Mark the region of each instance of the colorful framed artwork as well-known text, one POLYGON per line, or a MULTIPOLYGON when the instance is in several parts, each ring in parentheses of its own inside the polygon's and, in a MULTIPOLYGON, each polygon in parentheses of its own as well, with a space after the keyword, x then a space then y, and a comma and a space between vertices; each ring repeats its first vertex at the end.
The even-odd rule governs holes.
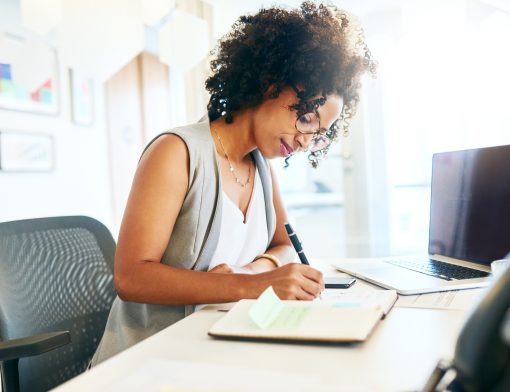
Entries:
POLYGON ((41 42, 30 41, 4 34, 0 40, 0 109, 16 110, 44 114, 58 114, 59 108, 57 55, 54 49, 41 42))
POLYGON ((52 136, 48 134, 8 131, 0 131, 0 172, 4 171, 9 172, 44 172, 53 170, 54 166, 54 140, 52 136))
POLYGON ((94 121, 94 88, 92 79, 83 76, 69 68, 70 95, 71 97, 71 116, 74 123, 78 125, 92 125, 94 121))

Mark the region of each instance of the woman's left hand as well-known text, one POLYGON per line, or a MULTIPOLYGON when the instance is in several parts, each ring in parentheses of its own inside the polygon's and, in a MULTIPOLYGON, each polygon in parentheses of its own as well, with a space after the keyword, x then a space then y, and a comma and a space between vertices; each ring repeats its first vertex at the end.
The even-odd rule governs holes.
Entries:
POLYGON ((228 264, 224 263, 222 263, 209 270, 209 272, 218 273, 238 273, 249 274, 250 272, 248 269, 241 267, 232 266, 228 264))

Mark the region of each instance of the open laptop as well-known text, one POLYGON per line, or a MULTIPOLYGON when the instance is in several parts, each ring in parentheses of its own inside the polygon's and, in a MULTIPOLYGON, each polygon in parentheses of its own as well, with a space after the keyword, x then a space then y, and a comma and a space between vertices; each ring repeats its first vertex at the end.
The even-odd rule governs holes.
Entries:
POLYGON ((486 286, 489 282, 490 266, 491 261, 504 258, 510 250, 510 145, 499 146, 434 154, 432 164, 431 199, 428 256, 408 257, 391 257, 380 259, 363 259, 334 263, 335 268, 341 271, 386 288, 394 289, 400 294, 406 295, 480 287, 486 286))

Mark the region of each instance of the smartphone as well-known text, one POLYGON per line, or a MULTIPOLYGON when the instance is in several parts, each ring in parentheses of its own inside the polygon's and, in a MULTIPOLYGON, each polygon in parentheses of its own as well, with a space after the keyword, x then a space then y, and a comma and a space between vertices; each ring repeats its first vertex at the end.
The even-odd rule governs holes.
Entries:
POLYGON ((325 280, 325 288, 348 288, 352 286, 355 283, 356 279, 350 277, 346 278, 342 277, 326 277, 325 280))

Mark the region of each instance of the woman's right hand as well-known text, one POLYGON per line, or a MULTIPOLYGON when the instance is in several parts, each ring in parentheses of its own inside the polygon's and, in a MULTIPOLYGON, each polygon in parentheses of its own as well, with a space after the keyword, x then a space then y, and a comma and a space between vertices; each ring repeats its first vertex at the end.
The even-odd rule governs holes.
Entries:
POLYGON ((267 287, 272 286, 279 298, 283 300, 312 300, 319 296, 325 287, 324 285, 323 274, 319 271, 307 265, 296 263, 290 263, 271 271, 254 275, 252 277, 257 280, 257 286, 260 291, 257 296, 261 294, 267 287))

